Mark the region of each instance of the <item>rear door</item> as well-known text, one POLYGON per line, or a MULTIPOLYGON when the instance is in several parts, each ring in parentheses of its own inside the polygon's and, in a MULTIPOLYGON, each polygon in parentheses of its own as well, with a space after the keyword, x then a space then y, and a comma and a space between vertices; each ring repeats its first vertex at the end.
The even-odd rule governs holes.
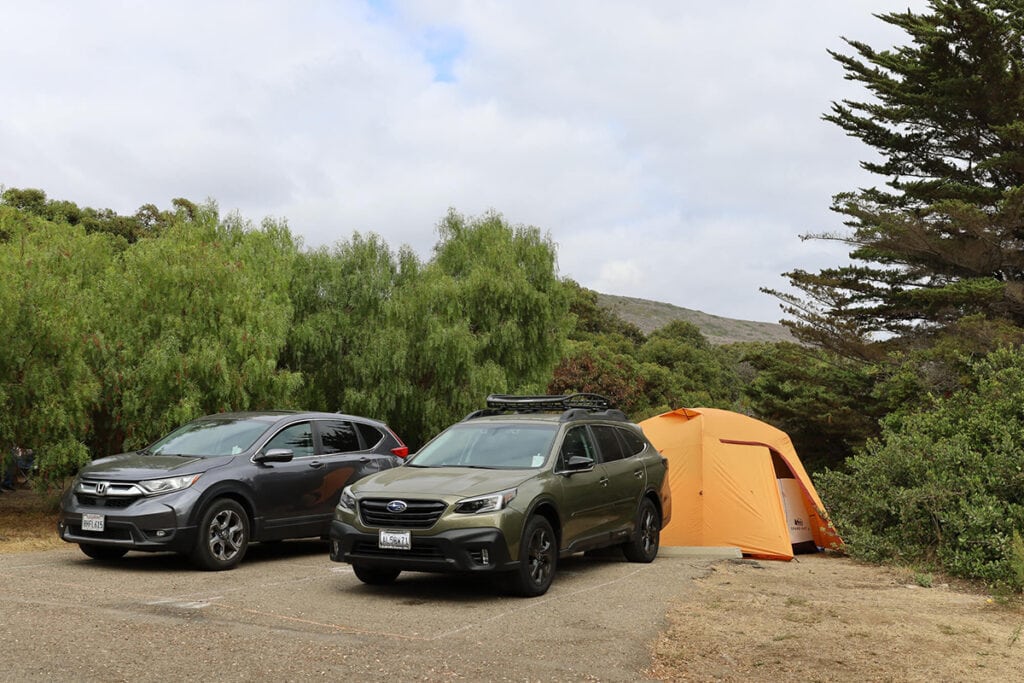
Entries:
POLYGON ((375 427, 355 421, 336 419, 314 421, 318 452, 311 466, 320 468, 321 474, 314 501, 316 512, 323 520, 325 527, 329 524, 343 488, 350 482, 367 475, 393 466, 395 459, 393 455, 374 452, 370 449, 382 440, 383 436, 375 427))
POLYGON ((600 452, 601 460, 608 482, 609 510, 608 528, 612 533, 629 532, 634 528, 637 509, 646 484, 644 463, 632 453, 618 433, 620 428, 608 425, 591 425, 600 452))
POLYGON ((293 538, 325 535, 342 490, 350 481, 380 469, 383 460, 390 462, 391 456, 367 451, 364 438, 355 422, 342 419, 319 419, 292 424, 281 430, 265 444, 263 451, 281 448, 293 451, 293 459, 289 462, 257 465, 256 489, 257 503, 263 518, 264 538, 293 538))

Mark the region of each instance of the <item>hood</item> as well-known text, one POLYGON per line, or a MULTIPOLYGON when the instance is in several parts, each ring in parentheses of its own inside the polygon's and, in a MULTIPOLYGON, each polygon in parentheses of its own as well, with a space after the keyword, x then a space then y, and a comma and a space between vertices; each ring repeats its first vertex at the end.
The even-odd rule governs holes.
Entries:
POLYGON ((518 486, 541 472, 537 470, 502 470, 455 467, 421 468, 410 466, 401 466, 364 478, 352 486, 353 491, 360 496, 406 496, 427 496, 431 497, 446 496, 466 497, 491 493, 518 486))
POLYGON ((94 478, 99 477, 112 480, 135 481, 203 472, 228 461, 232 457, 202 458, 193 456, 147 455, 140 452, 133 452, 101 458, 94 461, 81 470, 80 476, 94 478))

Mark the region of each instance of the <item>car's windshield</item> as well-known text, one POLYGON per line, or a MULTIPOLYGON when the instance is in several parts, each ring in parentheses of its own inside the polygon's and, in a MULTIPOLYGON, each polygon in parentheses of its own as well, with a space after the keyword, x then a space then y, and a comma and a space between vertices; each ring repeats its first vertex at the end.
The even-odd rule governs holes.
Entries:
POLYGON ((170 455, 187 455, 203 457, 211 457, 238 454, 250 448, 261 434, 266 431, 271 423, 264 419, 248 418, 220 418, 200 420, 184 425, 150 446, 146 451, 151 454, 170 455))
POLYGON ((409 461, 409 465, 421 467, 447 467, 454 466, 502 469, 527 469, 543 467, 558 428, 552 424, 502 424, 469 422, 454 425, 431 441, 409 461))

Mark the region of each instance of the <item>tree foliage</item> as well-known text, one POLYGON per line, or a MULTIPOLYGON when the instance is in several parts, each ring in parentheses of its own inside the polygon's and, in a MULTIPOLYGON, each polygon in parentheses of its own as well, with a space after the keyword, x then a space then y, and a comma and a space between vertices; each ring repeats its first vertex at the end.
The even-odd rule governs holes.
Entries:
POLYGON ((743 392, 755 414, 789 434, 805 466, 812 471, 829 465, 838 466, 870 438, 878 435, 878 421, 884 414, 884 406, 876 394, 878 367, 846 359, 830 351, 805 347, 791 343, 753 345, 746 348, 744 360, 755 369, 754 376, 744 384, 743 392))
POLYGON ((885 185, 837 195, 832 208, 845 218, 846 230, 809 236, 850 244, 852 264, 812 273, 796 270, 786 274, 803 296, 775 293, 796 321, 791 325, 800 339, 835 350, 846 357, 876 358, 899 340, 904 345, 927 341, 937 331, 945 331, 969 314, 1024 325, 1024 134, 1024 10, 1018 0, 931 0, 928 13, 901 12, 880 15, 881 20, 906 32, 911 44, 890 50, 877 50, 860 41, 846 40, 855 54, 832 53, 851 80, 861 83, 872 95, 871 100, 837 102, 825 118, 874 149, 878 159, 862 162, 863 168, 885 179, 885 185), (877 347, 865 344, 881 332, 891 343, 877 347))
POLYGON ((818 488, 851 553, 869 559, 935 564, 951 574, 1020 589, 1012 547, 1014 532, 1024 529, 1024 421, 1020 418, 1024 399, 1024 353, 1020 348, 999 350, 970 366, 977 385, 935 400, 929 409, 884 419, 881 436, 848 461, 846 471, 829 471, 816 478, 818 488))
POLYGON ((4 339, 4 351, 0 355, 0 443, 5 454, 14 445, 35 449, 40 460, 53 464, 49 471, 68 471, 89 458, 83 442, 91 429, 89 410, 99 391, 99 382, 88 362, 85 343, 96 302, 95 284, 116 250, 109 236, 88 235, 82 230, 62 226, 0 204, 0 231, 6 236, 0 247, 0 337, 4 339))
POLYGON ((296 315, 285 362, 308 376, 305 395, 310 404, 375 416, 388 421, 413 447, 478 406, 488 393, 537 392, 544 387, 561 355, 567 329, 567 297, 557 276, 555 246, 534 227, 510 225, 496 212, 472 219, 451 210, 438 226, 438 240, 431 259, 423 264, 406 248, 395 254, 376 236, 355 235, 332 250, 322 249, 303 255, 292 286, 296 315))
POLYGON ((174 427, 202 414, 231 410, 292 407, 301 377, 278 368, 278 357, 284 345, 292 314, 288 288, 296 247, 287 228, 268 220, 257 229, 233 215, 221 221, 213 203, 198 207, 192 218, 177 218, 160 238, 143 239, 122 254, 106 273, 99 294, 104 304, 90 335, 92 364, 104 381, 103 401, 96 406, 96 422, 108 428, 96 438, 103 451, 142 446, 174 427))
POLYGON ((681 407, 716 407, 737 410, 743 410, 742 387, 739 371, 742 359, 725 347, 715 347, 706 340, 695 325, 677 320, 645 336, 637 327, 598 307, 596 293, 569 281, 570 307, 574 324, 566 354, 556 368, 547 390, 553 393, 591 392, 604 395, 637 420, 662 412, 681 407))

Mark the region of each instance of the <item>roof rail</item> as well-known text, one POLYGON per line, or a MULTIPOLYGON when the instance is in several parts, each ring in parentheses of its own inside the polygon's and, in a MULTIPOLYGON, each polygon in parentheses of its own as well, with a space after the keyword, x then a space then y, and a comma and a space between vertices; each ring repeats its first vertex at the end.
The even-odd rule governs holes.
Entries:
POLYGON ((575 409, 582 409, 592 411, 609 409, 612 405, 606 397, 592 393, 576 393, 568 395, 545 395, 523 396, 492 394, 487 397, 486 402, 487 407, 491 409, 519 412, 548 412, 575 409))

